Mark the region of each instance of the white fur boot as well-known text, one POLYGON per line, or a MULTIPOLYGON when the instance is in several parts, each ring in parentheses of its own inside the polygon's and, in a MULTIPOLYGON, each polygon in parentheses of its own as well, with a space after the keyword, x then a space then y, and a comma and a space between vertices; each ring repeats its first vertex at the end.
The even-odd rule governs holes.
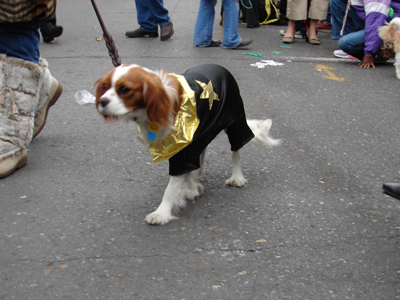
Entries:
POLYGON ((39 65, 43 71, 43 78, 42 85, 40 91, 37 108, 35 114, 33 133, 33 139, 37 136, 43 128, 46 122, 48 111, 51 106, 53 106, 60 96, 63 90, 62 86, 51 74, 48 68, 48 64, 46 60, 40 58, 39 65))
POLYGON ((35 115, 46 108, 46 115, 51 98, 49 95, 53 80, 47 67, 47 61, 41 60, 40 66, 31 62, 16 58, 0 55, 0 178, 7 176, 17 169, 26 165, 27 161, 27 153, 26 148, 30 143, 32 139, 35 120, 35 115))

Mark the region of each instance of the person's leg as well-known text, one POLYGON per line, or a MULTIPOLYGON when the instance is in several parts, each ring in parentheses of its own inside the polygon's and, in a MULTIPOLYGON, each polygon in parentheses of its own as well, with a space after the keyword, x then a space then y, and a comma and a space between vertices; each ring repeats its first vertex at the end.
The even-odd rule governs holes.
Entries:
POLYGON ((38 134, 45 124, 48 110, 57 100, 62 91, 62 87, 55 78, 51 76, 45 60, 39 58, 39 20, 23 23, 0 23, 0 30, 0 71, 0 178, 10 175, 11 173, 27 164, 27 147, 34 136, 38 134))
POLYGON ((361 30, 359 31, 353 32, 348 34, 344 36, 339 39, 338 44, 339 48, 345 52, 361 60, 363 59, 364 53, 365 31, 366 30, 361 30))
POLYGON ((215 15, 215 7, 217 0, 201 0, 195 26, 193 42, 193 46, 205 47, 209 46, 212 40, 214 19, 215 15))
MULTIPOLYGON (((160 38, 162 42, 168 39, 174 34, 173 25, 168 15, 168 10, 164 7, 163 0, 145 0, 147 1, 140 0, 136 0, 137 6, 139 2, 142 10, 145 6, 146 8, 145 10, 149 12, 150 16, 148 14, 146 19, 141 19, 139 23, 142 29, 148 31, 157 31, 159 24, 160 28, 160 38), (154 29, 150 28, 156 28, 154 29)), ((139 9, 138 12, 138 22, 140 17, 139 16, 139 9)))
POLYGON ((4 54, 11 57, 15 57, 23 59, 38 64, 40 55, 39 49, 40 37, 38 29, 39 27, 39 21, 33 21, 31 22, 9 23, 0 23, 0 54, 4 54))
POLYGON ((285 43, 292 43, 296 29, 295 27, 296 25, 296 21, 305 20, 307 17, 307 0, 302 0, 296 1, 292 0, 288 0, 287 3, 287 13, 286 17, 288 18, 288 25, 283 39, 281 40, 285 43))
MULTIPOLYGON (((160 27, 165 26, 171 23, 168 10, 164 7, 163 0, 146 0, 148 8, 150 11, 155 23, 159 25, 160 27)), ((143 0, 139 0, 139 1, 143 1, 144 2, 143 0)))
POLYGON ((137 13, 137 20, 139 24, 141 29, 147 32, 158 32, 158 22, 157 24, 151 12, 150 5, 151 5, 148 0, 145 1, 141 0, 135 0, 136 7, 137 13))
POLYGON ((239 5, 237 0, 224 0, 223 5, 225 14, 224 23, 223 46, 225 48, 234 48, 238 46, 241 42, 241 38, 238 32, 239 5))
POLYGON ((296 29, 295 30, 296 25, 296 21, 291 19, 288 20, 288 24, 284 37, 283 42, 289 42, 287 43, 293 42, 293 40, 296 29), (292 40, 287 40, 284 38, 288 38, 292 40))
POLYGON ((56 25, 56 16, 54 15, 55 16, 44 19, 40 21, 40 31, 42 35, 44 43, 45 42, 50 42, 54 40, 54 38, 61 36, 63 32, 63 27, 58 25, 56 25))
POLYGON ((310 19, 310 24, 308 32, 309 39, 314 40, 318 40, 316 29, 318 24, 318 20, 322 20, 326 19, 328 7, 329 7, 329 0, 311 0, 309 9, 308 14, 308 19, 310 19))
MULTIPOLYGON (((330 0, 329 9, 330 9, 331 17, 332 28, 331 39, 338 40, 342 37, 340 33, 342 29, 347 6, 347 0, 330 0)), ((358 31, 364 29, 365 26, 364 23, 358 16, 354 9, 350 9, 348 12, 347 19, 346 18, 343 34, 343 36, 352 32, 358 31)))
POLYGON ((258 11, 258 0, 242 0, 243 10, 244 15, 245 13, 247 26, 249 28, 253 28, 260 27, 258 11))

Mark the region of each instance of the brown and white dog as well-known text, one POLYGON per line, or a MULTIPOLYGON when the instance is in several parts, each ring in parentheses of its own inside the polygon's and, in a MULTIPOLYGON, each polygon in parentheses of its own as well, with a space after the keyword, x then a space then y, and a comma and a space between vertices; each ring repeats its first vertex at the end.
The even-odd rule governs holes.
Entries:
POLYGON ((378 29, 379 35, 384 42, 392 43, 393 45, 394 50, 395 54, 395 62, 394 64, 396 72, 397 79, 399 79, 400 81, 400 19, 399 17, 395 17, 388 23, 384 26, 383 26, 378 29))
POLYGON ((149 149, 155 163, 168 159, 170 179, 159 207, 145 218, 147 223, 163 225, 176 218, 173 213, 186 205, 185 198, 191 200, 202 194, 204 188, 199 182, 205 150, 208 144, 224 129, 231 145, 233 164, 233 174, 225 183, 240 188, 247 182, 241 170, 239 149, 249 141, 264 147, 278 145, 279 141, 269 137, 269 131, 272 123, 271 119, 261 120, 247 120, 238 86, 233 76, 225 69, 217 65, 203 65, 192 68, 181 75, 152 70, 136 65, 122 65, 112 70, 96 82, 96 107, 106 120, 115 119, 133 120, 138 126, 138 137, 149 149))

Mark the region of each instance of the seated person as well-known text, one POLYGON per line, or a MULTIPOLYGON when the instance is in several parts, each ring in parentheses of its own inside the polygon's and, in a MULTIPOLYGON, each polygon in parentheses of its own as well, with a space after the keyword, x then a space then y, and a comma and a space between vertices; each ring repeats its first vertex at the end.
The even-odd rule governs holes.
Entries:
POLYGON ((389 22, 394 17, 400 17, 400 0, 382 0, 378 2, 374 0, 369 0, 359 1, 351 0, 351 5, 349 11, 347 8, 347 0, 330 0, 330 7, 332 27, 332 31, 331 38, 339 40, 338 44, 340 49, 354 57, 358 58, 361 62, 359 67, 366 68, 375 67, 374 58, 381 48, 382 42, 378 34, 378 27, 385 25, 385 21, 389 22), (392 17, 388 16, 391 6, 394 12, 392 17))

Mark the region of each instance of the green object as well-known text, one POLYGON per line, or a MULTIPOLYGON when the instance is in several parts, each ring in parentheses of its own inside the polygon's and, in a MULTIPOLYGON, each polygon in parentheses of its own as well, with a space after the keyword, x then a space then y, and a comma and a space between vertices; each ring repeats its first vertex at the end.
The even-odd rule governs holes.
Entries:
POLYGON ((252 53, 254 52, 250 53, 245 53, 245 52, 242 54, 247 55, 249 55, 261 57, 264 55, 261 53, 252 53))
POLYGON ((390 7, 389 13, 389 17, 392 18, 394 17, 394 12, 393 8, 390 7))

